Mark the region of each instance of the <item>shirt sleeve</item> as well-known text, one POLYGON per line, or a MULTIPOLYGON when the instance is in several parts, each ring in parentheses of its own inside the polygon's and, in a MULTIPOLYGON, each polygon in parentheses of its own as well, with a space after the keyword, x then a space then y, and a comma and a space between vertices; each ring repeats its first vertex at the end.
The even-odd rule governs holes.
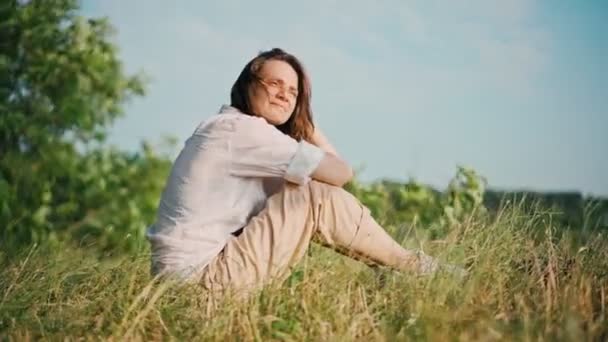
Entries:
POLYGON ((291 182, 299 184, 306 184, 310 179, 310 175, 317 167, 324 156, 325 152, 316 146, 303 140, 299 142, 278 130, 275 126, 269 124, 262 118, 248 117, 236 121, 233 136, 230 141, 231 161, 231 174, 243 177, 281 177, 291 182))

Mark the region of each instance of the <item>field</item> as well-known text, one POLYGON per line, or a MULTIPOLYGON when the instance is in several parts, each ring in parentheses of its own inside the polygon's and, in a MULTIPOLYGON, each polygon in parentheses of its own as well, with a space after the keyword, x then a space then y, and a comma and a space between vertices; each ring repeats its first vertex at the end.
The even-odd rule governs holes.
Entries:
POLYGON ((466 266, 471 274, 461 281, 445 274, 423 277, 396 273, 386 269, 368 267, 316 245, 286 283, 268 285, 248 298, 240 301, 230 294, 212 296, 195 285, 180 286, 151 279, 148 271, 150 258, 145 254, 99 259, 84 248, 66 249, 31 248, 12 260, 4 258, 0 275, 0 334, 3 340, 75 339, 144 340, 334 340, 338 341, 431 340, 606 340, 608 336, 608 241, 602 231, 592 231, 584 237, 556 230, 549 215, 540 211, 526 214, 518 208, 505 207, 497 215, 480 217, 457 226, 442 240, 427 240, 423 230, 412 228, 401 234, 405 246, 416 248, 421 247, 428 253, 448 261, 466 266))

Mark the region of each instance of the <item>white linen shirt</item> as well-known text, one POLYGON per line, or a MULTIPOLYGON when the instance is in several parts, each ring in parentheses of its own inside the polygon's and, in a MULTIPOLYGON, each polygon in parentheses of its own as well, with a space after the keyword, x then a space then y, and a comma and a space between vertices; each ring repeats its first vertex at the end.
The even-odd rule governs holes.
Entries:
POLYGON ((187 140, 175 161, 160 200, 156 220, 148 229, 146 235, 152 246, 152 265, 155 272, 169 273, 185 279, 190 278, 202 270, 214 257, 218 255, 230 239, 235 238, 232 233, 245 226, 251 218, 264 208, 267 198, 279 189, 285 180, 302 185, 310 181, 310 174, 316 169, 324 155, 323 150, 303 140, 298 142, 280 131, 261 117, 247 115, 230 106, 223 105, 218 114, 201 123, 187 140))

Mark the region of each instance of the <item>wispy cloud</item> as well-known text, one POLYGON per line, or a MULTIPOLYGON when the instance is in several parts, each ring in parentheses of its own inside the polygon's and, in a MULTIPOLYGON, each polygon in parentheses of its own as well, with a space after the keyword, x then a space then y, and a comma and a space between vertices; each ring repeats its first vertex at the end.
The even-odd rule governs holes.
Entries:
MULTIPOLYGON (((336 123, 349 115, 354 108, 388 110, 395 98, 405 105, 404 111, 430 111, 439 99, 457 96, 472 96, 481 89, 493 88, 513 94, 525 95, 534 90, 534 81, 547 62, 550 36, 540 28, 529 25, 536 9, 533 0, 495 1, 470 0, 454 2, 389 0, 382 2, 336 0, 330 1, 313 0, 293 6, 283 1, 266 1, 250 2, 230 0, 208 4, 195 1, 180 2, 180 7, 172 7, 161 1, 145 2, 109 0, 97 3, 99 12, 110 16, 119 29, 120 44, 131 67, 143 67, 154 81, 151 91, 154 96, 170 101, 177 88, 182 95, 200 94, 196 97, 216 106, 218 94, 225 94, 243 65, 261 49, 280 46, 301 57, 312 75, 316 106, 323 111, 339 113, 332 118, 336 123)), ((200 113, 185 113, 184 130, 200 113)))
POLYGON ((416 2, 388 1, 381 3, 362 1, 311 1, 292 6, 284 2, 254 2, 226 1, 210 6, 192 2, 180 3, 180 8, 170 8, 166 2, 125 2, 112 0, 99 3, 102 11, 112 16, 127 41, 122 46, 149 44, 163 45, 164 54, 173 54, 177 64, 173 65, 162 58, 154 59, 145 48, 138 51, 142 56, 137 61, 151 61, 149 73, 162 75, 164 69, 192 75, 192 66, 213 69, 233 70, 261 49, 277 46, 282 46, 301 56, 315 74, 352 81, 356 74, 365 74, 364 78, 369 82, 377 82, 392 88, 408 88, 408 80, 418 86, 421 78, 435 70, 440 71, 448 84, 465 85, 473 78, 490 85, 507 86, 517 90, 544 65, 548 34, 527 25, 534 10, 534 2, 525 0, 503 1, 416 2), (148 37, 137 37, 137 27, 151 30, 148 37))

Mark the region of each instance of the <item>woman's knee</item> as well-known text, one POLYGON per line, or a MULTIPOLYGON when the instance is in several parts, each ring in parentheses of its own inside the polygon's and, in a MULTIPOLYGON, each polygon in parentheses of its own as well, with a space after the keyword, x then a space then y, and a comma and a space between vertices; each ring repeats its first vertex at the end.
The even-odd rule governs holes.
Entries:
POLYGON ((286 184, 283 190, 283 195, 294 196, 301 196, 306 198, 306 202, 310 203, 330 201, 339 201, 358 206, 361 204, 352 194, 340 187, 315 180, 310 180, 307 184, 303 185, 290 184, 286 184))
POLYGON ((308 184, 313 194, 317 194, 316 198, 317 197, 324 200, 340 200, 353 201, 358 202, 358 200, 350 193, 341 187, 321 182, 315 180, 311 180, 308 184))

